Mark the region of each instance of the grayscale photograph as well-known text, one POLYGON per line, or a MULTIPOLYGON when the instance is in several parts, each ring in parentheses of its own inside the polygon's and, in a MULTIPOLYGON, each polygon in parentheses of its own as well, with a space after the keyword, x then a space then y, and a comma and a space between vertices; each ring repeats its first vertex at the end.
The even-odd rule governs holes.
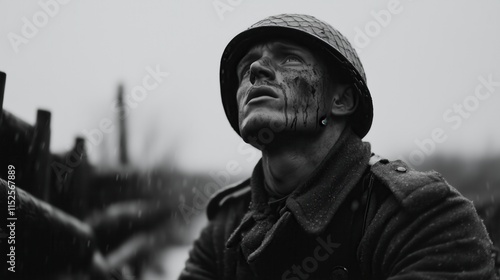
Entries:
POLYGON ((423 1, 401 0, 356 1, 244 0, 140 0, 130 1, 64 0, 0 1, 0 280, 396 280, 416 279, 500 280, 500 1, 423 1))

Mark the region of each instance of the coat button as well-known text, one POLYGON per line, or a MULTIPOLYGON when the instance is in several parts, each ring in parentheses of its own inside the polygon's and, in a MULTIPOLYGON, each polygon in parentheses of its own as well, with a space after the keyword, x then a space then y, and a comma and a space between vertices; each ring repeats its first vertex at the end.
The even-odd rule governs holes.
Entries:
POLYGON ((396 169, 396 171, 403 173, 407 171, 407 169, 406 168, 402 166, 398 166, 396 169))
POLYGON ((342 266, 337 266, 335 267, 334 267, 332 272, 331 275, 331 279, 334 280, 348 280, 348 269, 342 266))

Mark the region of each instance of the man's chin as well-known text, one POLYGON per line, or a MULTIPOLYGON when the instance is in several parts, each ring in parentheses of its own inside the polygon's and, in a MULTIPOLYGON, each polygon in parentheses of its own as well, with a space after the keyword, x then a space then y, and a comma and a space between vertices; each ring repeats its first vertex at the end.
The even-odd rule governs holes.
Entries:
POLYGON ((259 121, 251 121, 240 124, 240 134, 243 140, 247 143, 259 149, 263 146, 268 146, 272 144, 281 133, 284 127, 284 123, 281 125, 282 121, 276 120, 274 122, 270 120, 265 121, 261 120, 259 121))
POLYGON ((252 139, 258 138, 259 132, 260 131, 267 130, 265 126, 250 125, 246 125, 244 126, 240 126, 240 134, 243 140, 248 143, 251 144, 250 142, 255 142, 255 140, 252 141, 252 139))

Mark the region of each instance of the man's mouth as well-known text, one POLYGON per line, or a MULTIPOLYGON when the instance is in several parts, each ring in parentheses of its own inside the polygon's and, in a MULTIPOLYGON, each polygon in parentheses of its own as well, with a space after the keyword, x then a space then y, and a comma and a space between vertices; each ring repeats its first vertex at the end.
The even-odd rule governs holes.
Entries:
POLYGON ((260 86, 256 86, 252 87, 249 89, 245 103, 246 104, 253 100, 269 98, 279 98, 279 96, 272 87, 264 85, 260 86))

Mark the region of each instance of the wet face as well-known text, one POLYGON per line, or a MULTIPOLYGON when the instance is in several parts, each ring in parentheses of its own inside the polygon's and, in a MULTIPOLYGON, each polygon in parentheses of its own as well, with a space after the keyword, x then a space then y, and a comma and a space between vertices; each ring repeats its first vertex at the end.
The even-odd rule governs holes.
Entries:
POLYGON ((289 41, 277 40, 263 43, 252 47, 239 63, 237 67, 239 86, 236 97, 239 111, 239 125, 241 136, 245 139, 256 135, 265 128, 270 129, 274 133, 285 133, 289 132, 302 133, 318 133, 321 128, 320 123, 321 119, 329 114, 329 105, 332 97, 330 92, 334 86, 328 76, 326 65, 319 60, 309 49, 289 41))

